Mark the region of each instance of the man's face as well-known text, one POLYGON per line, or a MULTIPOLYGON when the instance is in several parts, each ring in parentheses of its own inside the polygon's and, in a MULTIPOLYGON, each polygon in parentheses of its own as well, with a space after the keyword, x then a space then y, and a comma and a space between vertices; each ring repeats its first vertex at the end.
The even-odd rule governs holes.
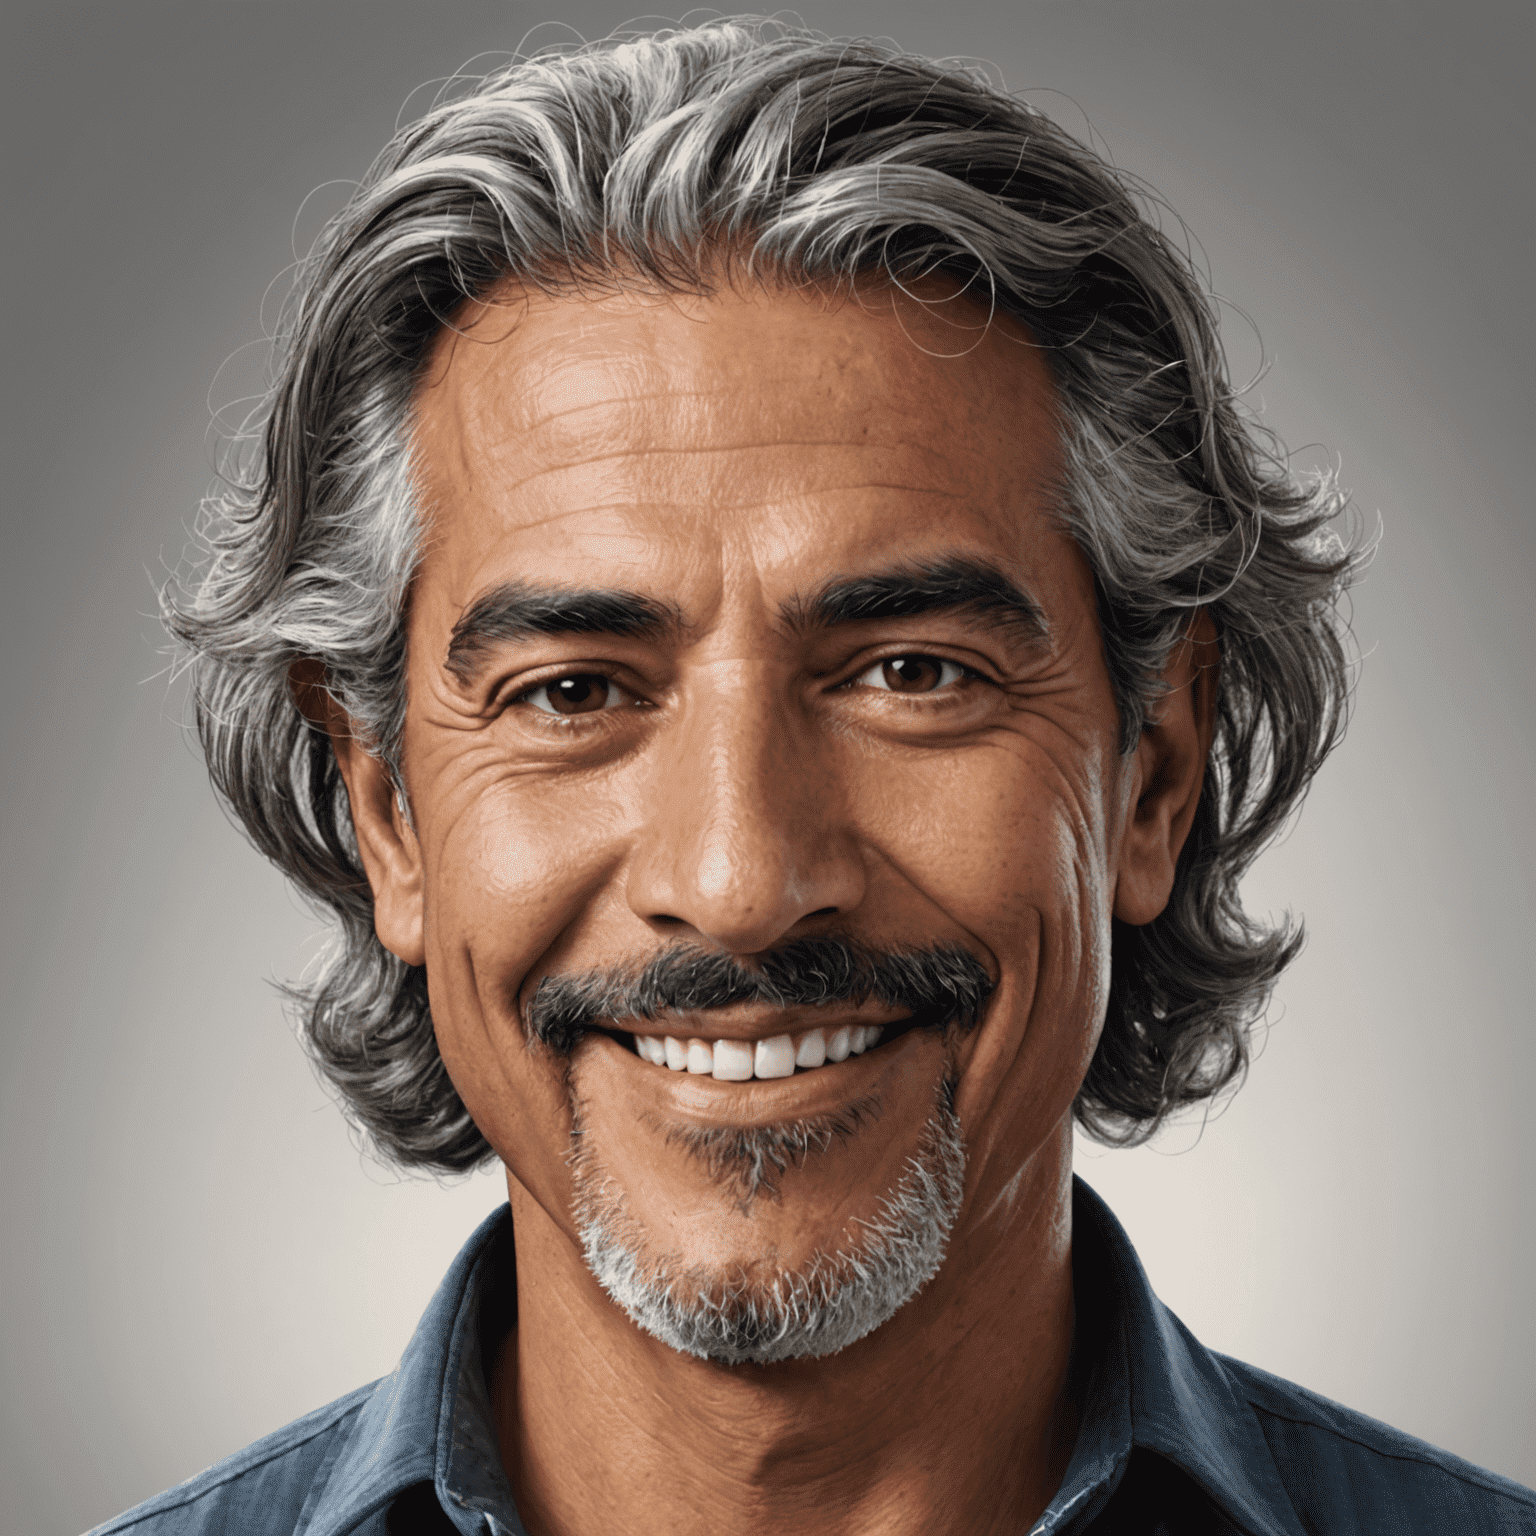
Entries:
POLYGON ((707 298, 524 296, 467 309, 440 339, 418 396, 417 455, 428 533, 409 612, 409 707, 402 755, 414 829, 362 830, 383 942, 427 973, 439 1045, 456 1087, 523 1193, 574 1243, 572 1127, 641 1250, 689 1273, 771 1278, 848 1248, 904 1175, 949 1084, 969 1160, 952 1253, 997 1242, 1028 1169, 1048 1150, 1059 1186, 1070 1104, 1092 1053, 1108 983, 1109 926, 1143 769, 1121 755, 1088 567, 1056 516, 1060 470, 1052 379, 1025 333, 936 286, 937 313, 877 287, 851 301, 751 288, 707 298), (875 1000, 782 1010, 756 1002, 585 1031, 567 1053, 529 1040, 524 1020, 541 982, 640 965, 680 946, 754 964, 796 940, 836 936, 884 952, 963 950, 994 984, 979 1026, 902 1031, 903 1009, 875 1000), (701 1133, 810 1124, 853 1126, 789 1167, 768 1198, 751 1199, 700 1149, 701 1133), (758 1041, 857 1024, 884 1027, 879 1044, 839 1062, 740 1081, 718 1067, 758 1041), (636 1053, 633 1029, 711 1048, 715 1071, 679 1070, 636 1053))

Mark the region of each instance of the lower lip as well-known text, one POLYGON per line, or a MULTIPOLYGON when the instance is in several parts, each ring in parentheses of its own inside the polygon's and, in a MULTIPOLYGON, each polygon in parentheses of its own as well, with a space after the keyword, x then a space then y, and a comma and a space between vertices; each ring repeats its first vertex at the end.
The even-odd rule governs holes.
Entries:
POLYGON ((921 1056, 943 1052, 938 1034, 918 1027, 859 1055, 785 1078, 726 1082, 649 1063, 605 1033, 591 1033, 577 1049, 575 1063, 580 1068, 584 1059, 602 1072, 619 1071, 626 1091, 643 1091, 652 1108, 707 1124, 741 1127, 834 1113, 855 1099, 874 1093, 893 1074, 912 1070, 921 1056))

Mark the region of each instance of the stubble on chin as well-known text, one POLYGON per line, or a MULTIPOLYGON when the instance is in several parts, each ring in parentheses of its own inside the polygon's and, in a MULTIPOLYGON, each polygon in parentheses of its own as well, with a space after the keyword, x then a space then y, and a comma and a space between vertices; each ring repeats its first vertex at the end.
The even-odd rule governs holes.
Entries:
MULTIPOLYGON (((829 1355, 871 1332, 920 1291, 941 1265, 962 1198, 965 1152, 953 1104, 954 1082, 947 1078, 939 1085, 935 1107, 898 1182, 872 1199, 869 1216, 854 1218, 828 1249, 818 1249, 800 1266, 767 1273, 690 1266, 658 1246, 632 1213, 619 1181, 601 1163, 586 1127, 579 1097, 572 1093, 571 1166, 577 1224, 587 1265, 608 1294, 641 1329, 683 1353, 726 1364, 755 1363, 829 1355)), ((767 1128, 673 1130, 667 1138, 699 1160, 743 1217, 757 1198, 781 1200, 778 1178, 841 1143, 850 1143, 879 1116, 879 1100, 856 1101, 838 1114, 767 1128)))
POLYGON ((734 1128, 673 1125, 665 1130, 664 1141, 668 1147, 679 1147, 702 1167, 707 1177, 731 1200, 740 1216, 747 1217, 758 1197, 774 1201, 781 1199, 780 1182, 786 1173, 829 1151, 835 1143, 846 1145, 881 1116, 882 1103, 878 1094, 870 1094, 831 1114, 764 1127, 734 1128))

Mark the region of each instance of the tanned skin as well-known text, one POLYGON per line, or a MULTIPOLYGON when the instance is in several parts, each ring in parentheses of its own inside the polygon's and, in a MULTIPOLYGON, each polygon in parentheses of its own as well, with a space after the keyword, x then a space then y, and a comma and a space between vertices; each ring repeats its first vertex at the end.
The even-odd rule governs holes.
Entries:
MULTIPOLYGON (((933 280, 915 298, 875 285, 841 298, 736 281, 709 297, 564 297, 510 290, 464 310, 439 337, 417 399, 416 449, 428 539, 410 599, 405 819, 386 772, 313 683, 306 707, 333 732, 385 946, 427 973, 440 1048, 459 1093, 506 1166, 516 1234, 518 1320, 496 1363, 492 1392, 501 1452, 524 1521, 536 1536, 982 1533, 1026 1530, 1060 1483, 1078 1427, 1071 1391, 1070 1104, 1091 1059, 1106 1002, 1111 914, 1140 925, 1163 909, 1199 793, 1213 717, 1216 637, 1204 614, 1171 659, 1157 724, 1123 757, 1088 566, 1059 521, 1061 469, 1052 377, 1029 335, 933 280), (569 1060, 527 1043, 519 1012, 544 976, 645 958, 682 939, 751 960, 796 937, 835 933, 898 948, 961 944, 987 968, 996 988, 980 1027, 945 1037, 918 1029, 845 1062, 774 1081, 715 1082, 644 1062, 615 1035, 590 1033, 569 1060), (653 1255, 761 1276, 848 1244, 912 1156, 947 1073, 969 1156, 963 1205, 940 1273, 886 1324, 836 1355, 764 1366, 722 1366, 677 1353, 634 1326, 586 1270, 572 1217, 571 1093, 584 1102, 588 1147, 617 1181, 653 1255), (794 620, 829 581, 958 558, 999 570, 1040 610, 1038 632, 989 614, 942 612, 827 627, 794 620), (674 618, 642 634, 524 634, 448 665, 452 631, 475 602, 511 581, 640 593, 674 618), (667 1129, 778 1124, 832 1111, 874 1094, 879 1118, 783 1177, 778 1197, 737 1202, 667 1129), (550 685, 592 677, 576 713, 555 712, 550 685), (954 665, 904 666, 916 689, 893 690, 886 664, 904 656, 954 665)), ((819 1022, 743 1006, 667 1032, 758 1039, 819 1022)))

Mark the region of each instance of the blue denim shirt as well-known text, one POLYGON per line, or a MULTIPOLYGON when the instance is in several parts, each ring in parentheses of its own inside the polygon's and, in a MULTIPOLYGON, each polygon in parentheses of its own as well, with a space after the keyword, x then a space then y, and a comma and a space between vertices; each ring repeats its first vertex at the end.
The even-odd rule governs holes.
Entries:
MULTIPOLYGON (((1078 1180, 1074 1191, 1074 1257, 1082 1429, 1062 1485, 1029 1536, 1395 1536, 1536 1533, 1536 1493, 1278 1378, 1203 1348, 1153 1293, 1124 1231, 1096 1195, 1078 1180)), ((498 1454, 483 1361, 502 1324, 481 1296, 511 1295, 511 1222, 505 1205, 481 1225, 452 1265, 393 1374, 297 1421, 97 1530, 147 1536, 299 1536, 387 1536, 393 1532, 525 1536, 498 1454)))

